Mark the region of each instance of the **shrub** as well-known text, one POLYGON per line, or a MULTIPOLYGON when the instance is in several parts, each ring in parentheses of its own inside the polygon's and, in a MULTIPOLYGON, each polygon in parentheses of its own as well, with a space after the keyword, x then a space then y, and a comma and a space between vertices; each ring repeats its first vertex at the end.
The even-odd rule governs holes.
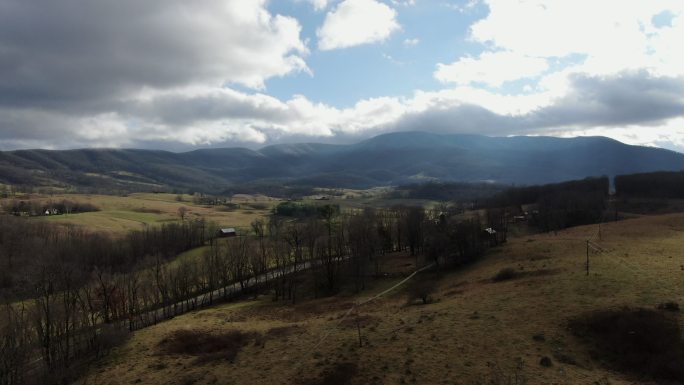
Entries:
POLYGON ((245 206, 255 210, 268 210, 270 207, 270 205, 266 203, 251 203, 245 206))
POLYGON ((540 365, 544 367, 549 367, 553 366, 552 360, 547 356, 545 356, 540 359, 540 365))
POLYGON ((161 214, 162 212, 161 210, 157 209, 143 207, 139 207, 137 208, 133 208, 132 211, 142 213, 146 213, 161 214))
POLYGON ((674 312, 678 312, 680 309, 678 303, 670 301, 669 302, 665 302, 658 305, 657 308, 661 310, 671 311, 674 312))
POLYGON ((343 385, 350 384, 358 372, 358 366, 356 363, 346 362, 341 362, 325 369, 317 378, 296 382, 308 385, 343 385))
POLYGON ((266 335, 271 338, 284 338, 289 336, 293 334, 302 332, 302 328, 298 325, 289 325, 285 326, 273 327, 266 332, 266 335))
POLYGON ((499 282, 513 279, 517 277, 518 273, 512 268, 508 267, 509 268, 503 268, 491 279, 495 282, 499 282))
POLYGON ((476 385, 523 385, 527 384, 527 380, 524 374, 524 362, 520 359, 519 359, 515 368, 512 372, 505 371, 496 363, 487 362, 487 366, 489 367, 490 373, 482 377, 480 380, 475 382, 476 385))
POLYGON ((413 301, 416 299, 420 299, 422 302, 422 304, 426 304, 431 303, 433 299, 432 295, 436 290, 439 278, 436 274, 427 274, 425 275, 419 275, 415 277, 409 288, 409 301, 413 301))

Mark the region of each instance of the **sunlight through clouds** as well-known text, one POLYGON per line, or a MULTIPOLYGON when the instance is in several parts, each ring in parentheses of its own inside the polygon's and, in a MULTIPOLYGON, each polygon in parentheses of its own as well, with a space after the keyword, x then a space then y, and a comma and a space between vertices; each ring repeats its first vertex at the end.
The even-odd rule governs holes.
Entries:
POLYGON ((588 133, 684 150, 681 130, 684 108, 684 56, 676 49, 684 36, 684 2, 680 1, 498 0, 431 2, 420 1, 340 0, 237 1, 199 0, 191 6, 180 0, 167 2, 52 0, 36 0, 46 12, 36 13, 25 0, 0 0, 0 138, 3 149, 34 147, 52 148, 146 146, 218 146, 267 144, 292 138, 347 140, 395 130, 419 130, 496 135, 572 135, 588 133), (448 34, 441 30, 453 26, 448 34))

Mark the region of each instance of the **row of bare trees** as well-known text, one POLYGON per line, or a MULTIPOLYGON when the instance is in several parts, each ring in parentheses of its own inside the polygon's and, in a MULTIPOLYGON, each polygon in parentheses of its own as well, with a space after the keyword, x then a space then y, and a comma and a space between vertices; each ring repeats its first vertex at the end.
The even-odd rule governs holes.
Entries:
POLYGON ((26 215, 27 216, 39 216, 43 215, 66 214, 99 211, 99 208, 92 204, 85 202, 78 202, 65 199, 59 200, 40 200, 36 199, 22 200, 13 199, 5 201, 2 208, 6 212, 10 213, 16 216, 26 215))
POLYGON ((205 244, 209 236, 209 226, 203 220, 166 224, 162 226, 131 232, 122 237, 114 238, 106 234, 89 232, 77 227, 64 226, 6 215, 0 217, 0 303, 5 304, 0 313, 0 384, 22 383, 28 370, 31 378, 40 378, 38 382, 69 377, 84 357, 98 357, 113 340, 116 328, 107 326, 144 306, 153 304, 155 299, 138 296, 138 286, 144 278, 140 267, 150 265, 150 260, 163 263, 179 253, 205 244))
POLYGON ((416 207, 398 207, 380 210, 368 209, 341 213, 337 206, 322 206, 316 215, 296 220, 275 216, 253 221, 250 235, 223 239, 210 236, 212 227, 202 221, 174 224, 132 232, 122 239, 112 240, 106 236, 50 226, 24 219, 0 217, 0 228, 16 227, 20 232, 3 234, 0 240, 0 262, 5 266, 17 266, 27 262, 32 267, 14 283, 23 287, 24 294, 5 306, 0 319, 0 384, 21 384, 27 379, 22 374, 33 371, 44 374, 41 381, 57 382, 72 377, 89 358, 100 356, 124 333, 217 301, 229 299, 236 293, 270 293, 274 300, 297 302, 303 296, 318 296, 333 294, 344 285, 351 285, 357 291, 364 290, 369 277, 381 274, 380 258, 387 253, 401 251, 433 261, 444 267, 465 263, 480 255, 488 245, 479 219, 464 220, 416 207), (170 256, 209 243, 205 250, 171 261, 170 256), (34 262, 26 261, 29 255, 39 256, 34 262), (28 254, 24 248, 32 247, 34 254, 28 254), (307 273, 310 279, 301 279, 307 273))
POLYGON ((40 275, 42 268, 53 264, 68 265, 79 272, 78 278, 88 278, 91 272, 97 269, 114 272, 124 272, 135 268, 141 261, 155 257, 169 259, 184 251, 204 245, 216 227, 203 220, 186 221, 132 231, 122 237, 113 237, 107 234, 88 231, 80 227, 55 225, 50 223, 5 215, 0 215, 0 299, 17 300, 33 297, 35 277, 40 275))

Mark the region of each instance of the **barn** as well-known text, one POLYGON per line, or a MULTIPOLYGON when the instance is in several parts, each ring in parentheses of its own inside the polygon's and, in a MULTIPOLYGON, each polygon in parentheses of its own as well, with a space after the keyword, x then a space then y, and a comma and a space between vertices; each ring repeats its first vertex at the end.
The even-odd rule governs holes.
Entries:
POLYGON ((217 236, 221 238, 233 237, 237 236, 237 233, 235 228, 222 228, 217 231, 217 236))

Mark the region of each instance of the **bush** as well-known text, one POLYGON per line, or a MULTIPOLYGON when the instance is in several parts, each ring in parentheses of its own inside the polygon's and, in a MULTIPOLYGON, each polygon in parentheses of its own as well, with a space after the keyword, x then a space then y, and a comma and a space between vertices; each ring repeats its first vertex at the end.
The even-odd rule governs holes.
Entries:
POLYGON ((476 385, 523 385, 527 384, 527 380, 523 370, 524 368, 524 362, 520 359, 519 359, 515 368, 512 372, 505 371, 496 363, 488 362, 487 365, 489 367, 490 373, 482 377, 481 380, 475 382, 476 385))
POLYGON ((140 208, 133 208, 131 211, 142 213, 148 213, 157 214, 161 214, 162 212, 161 210, 157 209, 142 207, 138 207, 140 208))
POLYGON ((102 357, 107 355, 115 348, 123 344, 130 336, 129 331, 125 328, 115 325, 110 324, 102 326, 92 347, 92 352, 95 357, 102 357))
POLYGON ((217 211, 226 212, 231 212, 241 208, 241 204, 231 203, 226 203, 216 208, 217 211))
POLYGON ((250 204, 246 205, 247 207, 252 209, 255 210, 268 210, 270 207, 270 205, 266 203, 248 203, 250 204))
POLYGON ((319 377, 302 381, 298 380, 295 382, 310 385, 345 385, 350 384, 358 372, 358 364, 351 362, 342 362, 334 364, 333 366, 327 368, 320 373, 319 377))
POLYGON ((422 302, 422 304, 427 304, 433 301, 432 295, 436 290, 439 278, 436 274, 427 274, 425 275, 420 275, 416 276, 410 286, 409 291, 409 301, 413 301, 416 299, 420 299, 422 302))
POLYGON ((658 309, 663 310, 675 312, 678 312, 680 309, 678 303, 670 301, 671 302, 668 302, 662 303, 657 306, 658 309))
POLYGON ((297 217, 309 217, 317 215, 317 209, 315 205, 311 204, 307 204, 291 202, 282 202, 277 206, 273 209, 273 213, 278 216, 297 217))
POLYGON ((499 282, 513 279, 517 277, 518 273, 512 268, 509 267, 507 268, 502 269, 491 279, 495 282, 499 282))

